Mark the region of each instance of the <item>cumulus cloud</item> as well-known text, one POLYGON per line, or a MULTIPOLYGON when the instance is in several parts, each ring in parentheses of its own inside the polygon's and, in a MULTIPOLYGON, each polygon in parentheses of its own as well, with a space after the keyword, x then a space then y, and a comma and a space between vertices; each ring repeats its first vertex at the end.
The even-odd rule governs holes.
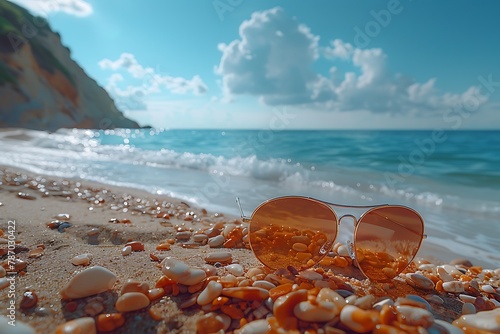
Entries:
POLYGON ((79 17, 84 17, 92 14, 93 10, 92 6, 88 2, 84 0, 9 0, 26 8, 34 13, 45 17, 52 13, 62 12, 67 14, 72 15, 79 17))
POLYGON ((114 97, 120 109, 137 110, 142 110, 147 108, 143 98, 151 94, 159 93, 165 90, 174 94, 186 94, 191 92, 196 95, 200 95, 207 92, 207 87, 201 78, 197 74, 190 79, 160 74, 154 69, 150 67, 145 67, 139 63, 133 54, 123 52, 117 60, 104 59, 99 62, 99 66, 105 70, 111 70, 116 72, 123 71, 129 74, 132 78, 140 81, 142 83, 135 85, 129 85, 125 88, 120 88, 120 83, 126 81, 121 73, 113 73, 110 77, 106 86, 106 90, 114 97))
POLYGON ((319 46, 319 36, 315 36, 310 29, 285 13, 283 9, 278 7, 269 10, 253 13, 250 19, 243 22, 239 30, 239 38, 227 44, 218 45, 222 55, 215 72, 222 77, 222 84, 225 96, 233 98, 238 95, 251 95, 259 97, 263 103, 270 105, 300 105, 338 111, 365 110, 374 112, 405 113, 419 114, 440 111, 474 99, 477 105, 485 104, 487 98, 481 94, 478 87, 471 87, 464 92, 458 94, 439 91, 435 85, 436 79, 432 78, 422 83, 404 75, 391 73, 387 63, 387 56, 381 48, 361 49, 339 39, 332 40, 325 48, 319 46), (313 70, 313 66, 321 56, 332 62, 328 77, 313 70), (356 70, 343 72, 333 64, 346 61, 356 70))

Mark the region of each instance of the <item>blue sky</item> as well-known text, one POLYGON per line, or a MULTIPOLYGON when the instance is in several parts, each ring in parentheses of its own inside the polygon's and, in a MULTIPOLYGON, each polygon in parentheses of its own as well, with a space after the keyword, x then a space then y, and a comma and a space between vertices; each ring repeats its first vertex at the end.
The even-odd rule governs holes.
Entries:
POLYGON ((60 32, 64 44, 72 49, 72 57, 100 84, 105 87, 124 113, 142 124, 168 128, 304 128, 377 129, 436 128, 471 129, 500 128, 500 27, 497 16, 500 11, 500 3, 492 0, 482 1, 480 6, 474 2, 459 0, 311 1, 215 0, 211 1, 65 0, 46 1, 43 8, 38 0, 12 0, 47 18, 54 30, 60 32))

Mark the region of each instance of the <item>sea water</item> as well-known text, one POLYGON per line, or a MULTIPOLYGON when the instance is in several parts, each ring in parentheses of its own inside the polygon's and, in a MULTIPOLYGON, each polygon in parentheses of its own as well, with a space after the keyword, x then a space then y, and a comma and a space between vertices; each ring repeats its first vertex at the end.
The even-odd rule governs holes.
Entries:
MULTIPOLYGON (((490 131, 279 131, 253 130, 191 130, 121 129, 117 130, 60 130, 54 133, 25 130, 11 130, 0 132, 0 164, 15 166, 37 173, 131 187, 180 198, 211 210, 232 214, 240 214, 234 198, 239 197, 245 214, 250 215, 254 208, 266 199, 289 195, 303 195, 341 204, 366 205, 386 203, 404 205, 416 209, 424 218, 428 238, 424 243, 433 244, 436 258, 440 258, 439 250, 475 259, 481 264, 500 268, 500 132, 490 131)), ((359 217, 364 211, 341 209, 340 213, 351 213, 359 217)), ((349 238, 350 227, 338 238, 349 238)))

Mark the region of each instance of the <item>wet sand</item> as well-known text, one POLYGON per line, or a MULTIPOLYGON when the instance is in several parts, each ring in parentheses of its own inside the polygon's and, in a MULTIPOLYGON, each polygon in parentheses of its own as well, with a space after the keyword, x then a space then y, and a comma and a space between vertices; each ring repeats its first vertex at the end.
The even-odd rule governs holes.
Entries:
MULTIPOLYGON (((75 256, 86 253, 93 254, 90 266, 99 265, 115 273, 118 278, 113 290, 99 294, 105 309, 101 313, 115 313, 114 304, 124 283, 130 278, 147 283, 153 288, 162 275, 158 261, 168 256, 184 261, 190 266, 199 267, 205 264, 206 255, 218 250, 207 245, 195 244, 192 239, 184 241, 176 240, 176 232, 181 231, 192 232, 209 228, 215 224, 245 226, 238 218, 194 207, 188 203, 164 196, 157 196, 137 190, 115 187, 88 182, 81 184, 77 181, 38 176, 7 167, 0 169, 0 178, 3 182, 0 186, 0 226, 6 238, 10 226, 15 226, 16 257, 27 264, 15 277, 16 320, 29 324, 39 333, 53 333, 56 327, 66 321, 85 316, 84 306, 91 297, 76 300, 77 310, 69 310, 68 301, 62 300, 59 292, 82 267, 73 265, 70 260, 75 256), (25 290, 34 291, 39 298, 36 307, 20 310, 20 305, 25 290), (132 240, 142 242, 146 251, 133 252, 127 256, 122 256, 121 251, 125 243, 132 240), (47 224, 57 219, 57 214, 70 214, 70 219, 59 219, 72 225, 62 230, 48 228, 47 224), (158 251, 155 247, 169 239, 174 240, 169 251, 158 251), (29 251, 41 246, 45 248, 42 256, 34 258, 28 257, 29 251), (169 217, 157 217, 159 212, 170 212, 169 217), (20 192, 35 197, 31 199, 19 197, 20 192), (40 191, 39 184, 44 184, 45 188, 40 191)), ((197 305, 182 310, 179 305, 192 295, 182 293, 176 296, 169 295, 152 302, 147 309, 127 313, 125 325, 114 332, 118 333, 196 333, 196 322, 205 312, 197 305), (151 312, 157 315, 156 320, 151 317, 151 312)), ((429 292, 417 290, 398 277, 388 287, 364 280, 356 268, 348 267, 329 274, 353 286, 359 295, 371 293, 379 297, 383 294, 396 298, 412 294, 424 296, 429 292)), ((460 316, 462 303, 455 295, 443 294, 444 305, 434 305, 434 315, 449 322, 460 316)), ((241 247, 224 249, 232 254, 233 262, 241 264, 245 270, 260 266, 250 250, 241 247)), ((8 306, 11 299, 8 295, 9 288, 0 290, 0 315, 6 315, 8 306)), ((435 251, 424 243, 422 253, 430 257, 435 251)), ((222 267, 217 269, 217 274, 223 277, 227 271, 222 267)), ((466 254, 446 254, 447 258, 454 257, 466 257, 466 254)), ((0 248, 8 247, 4 242, 0 248)), ((6 254, 0 260, 6 260, 6 254)))

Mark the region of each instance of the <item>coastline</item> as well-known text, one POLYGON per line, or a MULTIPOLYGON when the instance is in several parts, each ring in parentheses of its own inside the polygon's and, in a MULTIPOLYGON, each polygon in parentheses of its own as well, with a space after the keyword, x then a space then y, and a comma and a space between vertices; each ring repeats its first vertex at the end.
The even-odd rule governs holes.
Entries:
MULTIPOLYGON (((35 291, 38 296, 37 309, 31 309, 16 313, 16 319, 32 326, 40 333, 53 332, 57 326, 69 320, 85 316, 85 302, 79 300, 76 310, 68 311, 68 302, 61 300, 60 291, 82 267, 73 265, 70 261, 74 256, 87 253, 93 254, 90 266, 100 265, 115 273, 118 279, 112 291, 104 293, 103 302, 107 312, 114 309, 113 303, 128 278, 148 283, 153 288, 162 274, 157 261, 169 256, 185 262, 190 266, 201 267, 205 265, 204 256, 220 249, 195 244, 187 240, 181 240, 176 234, 180 232, 193 232, 215 226, 243 225, 236 217, 220 213, 208 212, 203 208, 197 208, 178 199, 150 194, 144 191, 104 185, 93 182, 84 182, 40 176, 14 168, 0 166, 0 175, 7 173, 11 176, 17 172, 19 185, 0 185, 0 228, 7 232, 8 221, 15 221, 15 237, 19 250, 16 256, 27 264, 23 274, 16 276, 16 289, 15 298, 18 306, 25 290, 35 291), (71 226, 60 232, 56 229, 51 229, 46 225, 62 213, 69 214, 71 226), (123 257, 121 251, 125 243, 132 240, 142 242, 146 251, 135 252, 123 257), (56 181, 59 188, 47 189, 49 196, 43 196, 33 181, 38 180, 38 184, 44 183, 44 179, 56 181), (43 255, 35 258, 28 257, 28 253, 38 245, 44 245, 43 255), (175 240, 168 251, 159 251, 155 248, 169 239, 175 240), (19 191, 34 195, 36 199, 23 199, 18 196, 19 191), (158 207, 161 212, 170 210, 169 218, 158 218, 158 207), (115 218, 123 223, 112 222, 115 218)), ((199 307, 181 309, 180 306, 187 296, 167 296, 149 307, 160 317, 154 320, 142 311, 129 312, 125 326, 118 333, 136 333, 138 329, 148 333, 165 332, 191 333, 196 331, 196 323, 204 313, 199 307)), ((222 250, 230 251, 234 263, 239 263, 246 270, 260 265, 248 248, 240 247, 222 250)), ((441 319, 451 321, 460 315, 459 299, 448 297, 446 307, 437 311, 441 319)), ((395 298, 418 293, 403 281, 397 281, 388 294, 395 298)), ((2 315, 8 304, 7 292, 4 288, 0 293, 0 307, 2 315)), ((434 255, 437 248, 423 244, 426 256, 434 255)), ((367 282, 358 276, 359 280, 353 278, 347 279, 352 285, 367 282)), ((217 275, 222 276, 228 273, 224 268, 218 268, 217 275)), ((446 257, 466 257, 466 254, 447 254, 446 257)), ((435 263, 443 259, 428 259, 435 263)), ((423 257, 421 252, 416 257, 423 257)))

